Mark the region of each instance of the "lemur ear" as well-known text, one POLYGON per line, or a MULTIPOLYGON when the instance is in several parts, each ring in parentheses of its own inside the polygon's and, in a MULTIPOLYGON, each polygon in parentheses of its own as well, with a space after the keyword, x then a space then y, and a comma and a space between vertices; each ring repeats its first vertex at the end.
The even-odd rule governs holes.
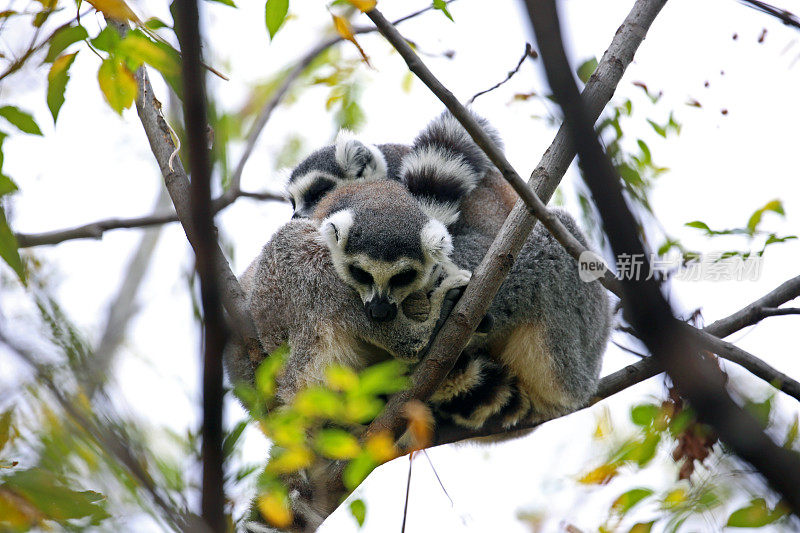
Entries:
POLYGON ((387 162, 382 152, 374 145, 366 144, 356 138, 353 132, 342 129, 339 133, 335 142, 335 157, 337 162, 341 167, 347 178, 354 179, 376 180, 387 178, 387 162))
POLYGON ((331 250, 336 249, 342 249, 346 246, 348 234, 353 223, 353 216, 351 211, 347 210, 342 210, 334 213, 322 221, 320 225, 320 232, 325 242, 331 250))
POLYGON ((437 261, 441 261, 447 258, 453 251, 452 239, 446 227, 439 220, 431 219, 426 223, 421 232, 421 238, 423 250, 431 257, 437 261))

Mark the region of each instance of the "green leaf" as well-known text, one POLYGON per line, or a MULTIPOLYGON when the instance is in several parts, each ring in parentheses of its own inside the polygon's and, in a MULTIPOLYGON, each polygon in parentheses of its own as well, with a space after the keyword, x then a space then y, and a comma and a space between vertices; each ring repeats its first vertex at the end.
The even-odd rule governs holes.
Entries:
POLYGON ((65 101, 64 95, 67 83, 69 80, 69 70, 78 52, 64 55, 54 61, 48 74, 47 104, 53 118, 54 123, 56 123, 59 112, 65 101))
POLYGON ((781 201, 776 199, 769 202, 761 208, 755 211, 751 216, 747 224, 747 228, 751 234, 755 232, 762 219, 764 213, 768 211, 774 212, 782 216, 785 216, 785 212, 781 201))
POLYGON ((727 523, 727 527, 744 527, 753 528, 762 527, 776 521, 785 515, 784 510, 777 505, 775 511, 770 511, 764 499, 758 498, 751 501, 749 505, 735 511, 729 516, 727 523))
POLYGON ((351 513, 358 523, 361 528, 364 523, 366 515, 366 505, 364 501, 360 499, 356 499, 350 503, 349 508, 351 513))
POLYGON ((275 381, 278 373, 282 368, 289 354, 289 348, 288 344, 284 343, 270 354, 259 366, 255 372, 255 380, 256 390, 261 394, 264 399, 270 398, 274 395, 275 387, 275 381))
POLYGON ((223 442, 223 453, 225 457, 230 456, 234 450, 236 445, 247 425, 247 421, 244 420, 237 423, 231 431, 225 435, 223 442))
POLYGON ((647 121, 651 126, 656 133, 661 136, 661 137, 666 138, 667 134, 666 127, 660 125, 650 119, 647 119, 647 121))
POLYGON ((368 452, 363 451, 358 456, 348 463, 343 473, 343 482, 346 488, 351 491, 355 489, 378 465, 368 452))
POLYGON ((390 360, 385 362, 379 363, 371 366, 362 371, 360 375, 358 391, 362 394, 370 395, 389 394, 405 389, 408 385, 408 379, 404 374, 407 366, 398 360, 390 360))
POLYGON ((577 69, 577 74, 579 78, 583 83, 587 83, 589 79, 596 69, 598 65, 598 62, 596 58, 593 57, 583 62, 577 69))
POLYGON ((95 38, 90 41, 93 46, 101 51, 112 52, 117 46, 121 39, 119 32, 109 25, 104 28, 95 38))
POLYGON ((651 529, 655 522, 654 520, 649 522, 640 522, 631 527, 628 533, 650 533, 651 529))
MULTIPOLYGON (((14 181, 9 177, 0 173, 0 197, 18 190, 18 187, 14 181)), ((0 140, 0 170, 2 167, 3 155, 1 146, 2 142, 0 140)))
POLYGON ((763 402, 745 401, 745 407, 759 422, 763 426, 767 426, 770 419, 772 408, 772 404, 774 396, 770 394, 763 402))
POLYGON ((62 524, 67 520, 89 518, 92 525, 97 525, 110 516, 100 503, 105 499, 103 495, 92 491, 75 491, 66 486, 61 478, 50 472, 42 469, 34 468, 26 470, 17 471, 5 478, 5 486, 28 500, 45 516, 62 524))
POLYGON ((26 281, 24 269, 18 250, 18 244, 16 239, 7 222, 3 208, 0 205, 0 256, 14 271, 24 285, 26 281))
POLYGON ((331 420, 336 420, 340 418, 344 410, 342 398, 334 392, 320 387, 310 387, 299 392, 296 396, 293 402, 293 407, 301 414, 308 417, 316 417, 325 418, 331 420))
POLYGON ((267 0, 265 8, 266 12, 265 21, 270 36, 270 40, 272 40, 284 22, 288 12, 289 0, 267 0))
POLYGON ((182 95, 181 86, 181 70, 179 53, 168 44, 154 41, 139 30, 132 30, 117 46, 116 52, 132 60, 137 64, 146 63, 160 72, 172 88, 178 95, 182 95))
POLYGON ((144 23, 144 27, 149 30, 154 31, 165 28, 171 28, 167 24, 160 19, 156 17, 152 17, 147 19, 144 23))
POLYGON ((124 63, 120 57, 113 56, 104 60, 101 65, 98 72, 98 79, 100 87, 106 100, 114 111, 121 114, 123 109, 129 108, 132 104, 135 98, 137 91, 137 85, 133 75, 124 63))
POLYGON ((359 442, 353 435, 341 429, 324 429, 319 432, 315 440, 315 446, 319 453, 326 457, 338 460, 351 459, 355 457, 360 453, 361 449, 359 442))
POLYGON ((223 4, 223 5, 236 8, 237 7, 233 0, 205 0, 211 2, 223 4))
POLYGON ((796 413, 794 419, 790 426, 783 444, 783 448, 791 449, 798 436, 798 432, 800 419, 796 413))
POLYGON ((2 451, 5 446, 9 441, 11 437, 11 424, 13 411, 13 407, 1 413, 0 416, 0 451, 2 451))
POLYGON ((2 106, 0 109, 0 115, 21 131, 25 133, 37 135, 42 135, 42 133, 31 114, 20 110, 19 108, 12 106, 2 106))
POLYGON ((651 425, 660 412, 660 408, 653 404, 641 404, 633 407, 631 410, 631 418, 634 424, 644 427, 647 427, 651 425))
POLYGON ((448 9, 447 4, 444 0, 433 0, 433 8, 442 11, 445 16, 449 19, 454 22, 454 20, 451 14, 448 9))
POLYGON ((47 63, 52 63, 66 48, 75 43, 88 38, 88 33, 84 27, 80 26, 68 26, 58 31, 50 40, 50 46, 46 57, 44 61, 47 63))
POLYGON ((653 489, 645 488, 634 488, 620 495, 612 504, 611 509, 620 516, 624 516, 628 511, 641 501, 654 493, 653 489))
POLYGON ((685 224, 685 226, 700 229, 702 229, 708 232, 711 232, 709 226, 705 223, 701 221, 693 221, 685 224))

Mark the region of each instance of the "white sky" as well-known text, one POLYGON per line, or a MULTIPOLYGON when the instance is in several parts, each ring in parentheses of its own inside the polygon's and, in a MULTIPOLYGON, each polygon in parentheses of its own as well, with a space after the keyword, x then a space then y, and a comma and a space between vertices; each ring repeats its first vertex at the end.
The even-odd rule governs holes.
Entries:
MULTIPOLYGON (((704 251, 711 248, 683 223, 700 218, 714 228, 742 226, 751 212, 776 197, 784 200, 786 219, 768 215, 765 226, 782 234, 798 234, 800 214, 797 156, 800 109, 796 104, 800 78, 798 33, 732 0, 671 0, 663 10, 622 81, 618 95, 634 100, 634 120, 627 122, 626 137, 646 139, 658 164, 672 168, 658 183, 652 197, 655 212, 669 233, 704 251), (683 125, 682 135, 661 141, 644 121, 649 116, 663 123, 671 110, 683 125), (665 95, 654 108, 630 82, 639 80, 665 95), (689 97, 701 101, 702 110, 684 105, 689 97), (755 42, 764 27, 769 29, 764 44, 755 42)), ((20 184, 12 209, 14 229, 28 233, 67 227, 105 218, 136 216, 150 212, 161 180, 134 111, 125 111, 121 120, 103 101, 95 79, 99 59, 84 48, 73 66, 65 105, 54 129, 44 101, 44 72, 22 73, 0 88, 0 100, 33 112, 45 134, 44 138, 16 135, 5 141, 5 172, 20 184)), ((609 488, 595 492, 579 487, 573 480, 604 452, 591 438, 599 406, 545 425, 527 438, 494 446, 461 445, 434 449, 429 453, 456 506, 452 509, 423 458, 415 465, 407 531, 527 531, 515 516, 522 509, 548 512, 545 531, 558 531, 565 520, 587 531, 601 523, 611 501, 633 482, 662 486, 669 474, 614 481, 609 488)), ((179 225, 166 227, 138 299, 140 306, 114 374, 130 411, 178 431, 199 424, 198 330, 193 322, 185 275, 192 267, 190 251, 179 225)), ((434 12, 404 24, 400 30, 427 52, 457 51, 454 60, 424 57, 433 72, 463 100, 505 78, 531 37, 520 2, 462 0, 451 6, 456 25, 434 12)), ((246 98, 248 84, 264 79, 315 44, 331 24, 321 2, 292 2, 294 15, 270 45, 263 23, 263 2, 241 1, 239 10, 205 2, 207 53, 232 79, 210 83, 218 101, 233 110, 246 98)), ((70 316, 94 339, 102 332, 108 306, 140 232, 120 230, 106 233, 102 241, 73 241, 32 251, 45 262, 55 291, 70 316)), ((406 67, 378 36, 359 38, 375 67, 358 71, 367 82, 361 103, 369 116, 361 137, 377 142, 408 142, 442 107, 417 80, 408 95, 400 87, 406 67)), ((529 64, 506 86, 477 100, 475 109, 491 119, 506 141, 508 157, 522 176, 530 174, 555 131, 530 115, 542 112, 536 104, 508 104, 515 92, 545 91, 540 62, 529 64)), ((288 135, 302 135, 306 153, 331 141, 335 131, 323 107, 328 91, 314 88, 274 114, 246 168, 243 184, 246 190, 280 189, 272 161, 288 135)), ((800 244, 793 242, 768 249, 761 278, 754 282, 674 282, 671 294, 684 311, 702 307, 707 323, 729 314, 797 274, 800 244)), ((574 64, 602 54, 633 3, 629 1, 566 0, 561 14, 574 64)), ((275 229, 289 218, 289 206, 240 200, 217 220, 234 249, 233 270, 241 273, 275 229)), ((358 491, 368 501, 367 531, 400 530, 407 461, 403 458, 378 469, 358 491)), ((795 317, 776 317, 732 338, 738 344, 791 376, 800 376, 795 317)), ((651 380, 604 402, 624 429, 629 405, 661 390, 660 381, 651 380)), ((24 321, 30 310, 16 294, 0 299, 6 317, 19 319, 20 334, 36 334, 24 321)), ((244 445, 245 457, 253 462, 263 457, 268 445, 258 431, 249 430, 244 445)), ((383 2, 378 5, 390 19, 427 5, 425 1, 383 2)), ((327 532, 352 530, 355 523, 343 507, 322 528, 327 532)), ((164 2, 134 3, 140 15, 170 19, 164 2)), ((634 361, 613 347, 607 352, 604 375, 634 361)), ((761 383, 736 367, 731 369, 738 387, 761 394, 761 383)), ((0 358, 0 388, 13 385, 15 368, 0 358)), ((231 400, 226 411, 229 424, 243 416, 239 406, 231 400)), ((796 401, 783 397, 779 406, 788 413, 798 411, 796 401)), ((3 36, 4 46, 19 47, 13 35, 3 36)), ((352 45, 340 45, 345 55, 355 56, 352 45)), ((566 187, 577 178, 573 168, 565 179, 566 187)), ((166 101, 163 84, 156 83, 156 92, 166 101)), ((796 2, 784 2, 785 8, 799 10, 796 2)), ((91 34, 99 23, 86 20, 91 34)))

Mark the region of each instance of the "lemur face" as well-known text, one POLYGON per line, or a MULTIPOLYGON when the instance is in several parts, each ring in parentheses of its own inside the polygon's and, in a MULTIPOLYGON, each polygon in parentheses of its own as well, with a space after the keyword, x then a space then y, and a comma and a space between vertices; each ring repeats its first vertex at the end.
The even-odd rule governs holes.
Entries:
POLYGON ((372 321, 388 321, 396 318, 398 306, 408 295, 417 290, 429 290, 438 279, 443 263, 449 260, 449 254, 452 250, 451 238, 444 225, 434 219, 414 221, 404 220, 403 211, 399 210, 396 217, 386 213, 379 215, 373 211, 362 211, 356 208, 335 211, 321 222, 320 233, 330 251, 334 266, 341 279, 358 293, 364 305, 365 312, 372 321))
POLYGON ((376 146, 363 143, 346 130, 342 130, 338 135, 335 144, 316 151, 297 166, 292 173, 287 188, 287 195, 294 209, 293 218, 311 218, 318 203, 326 195, 341 185, 358 181, 387 179, 387 163, 383 154, 376 146))

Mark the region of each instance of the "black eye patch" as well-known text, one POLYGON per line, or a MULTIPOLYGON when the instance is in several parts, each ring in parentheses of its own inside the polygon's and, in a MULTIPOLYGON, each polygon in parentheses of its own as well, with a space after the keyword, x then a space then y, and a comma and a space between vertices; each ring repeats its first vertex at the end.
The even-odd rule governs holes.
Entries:
POLYGON ((318 203, 324 195, 331 191, 336 185, 334 181, 329 179, 321 178, 314 181, 303 195, 303 202, 306 207, 312 206, 318 203))
POLYGON ((369 273, 362 269, 353 265, 349 265, 349 271, 354 280, 362 284, 367 285, 371 285, 373 282, 373 277, 369 273))
POLYGON ((417 270, 410 269, 401 272, 391 277, 389 283, 391 287, 401 287, 405 286, 409 284, 415 280, 417 276, 417 270))

